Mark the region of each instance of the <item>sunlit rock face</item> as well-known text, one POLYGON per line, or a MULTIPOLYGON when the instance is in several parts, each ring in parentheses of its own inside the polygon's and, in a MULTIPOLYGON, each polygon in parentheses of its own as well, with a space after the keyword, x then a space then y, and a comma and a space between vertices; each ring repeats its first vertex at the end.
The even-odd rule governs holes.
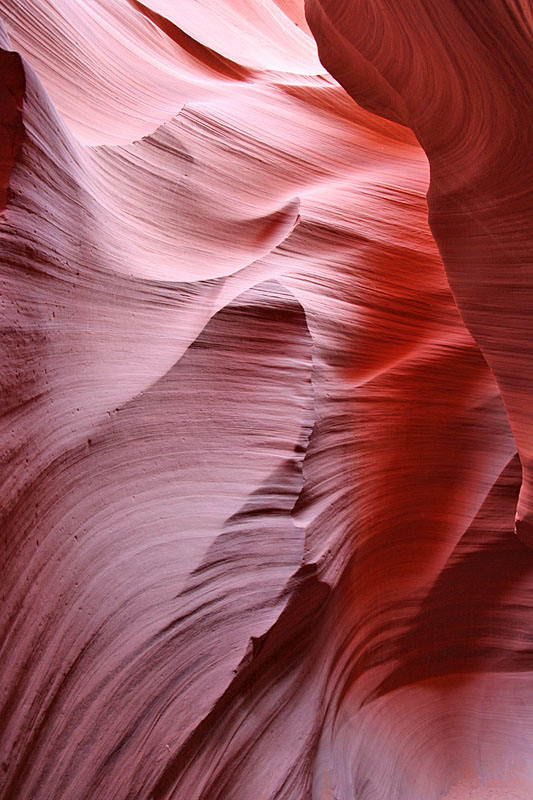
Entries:
POLYGON ((308 0, 308 14, 323 63, 355 99, 369 110, 412 127, 429 158, 432 178, 428 194, 429 218, 461 315, 485 356, 499 384, 519 451, 523 470, 523 484, 516 516, 516 531, 526 544, 533 546, 533 281, 531 266, 533 259, 533 170, 530 157, 533 144, 533 116, 532 51, 533 9, 530 0, 493 0, 487 3, 459 0, 391 0, 308 0))
POLYGON ((533 298, 528 230, 531 220, 531 7, 523 0, 387 0, 261 0, 1 0, 0 216, 3 355, 1 437, 2 549, 1 798, 13 800, 530 800, 533 795, 532 553, 513 532, 528 543, 531 514, 533 298))

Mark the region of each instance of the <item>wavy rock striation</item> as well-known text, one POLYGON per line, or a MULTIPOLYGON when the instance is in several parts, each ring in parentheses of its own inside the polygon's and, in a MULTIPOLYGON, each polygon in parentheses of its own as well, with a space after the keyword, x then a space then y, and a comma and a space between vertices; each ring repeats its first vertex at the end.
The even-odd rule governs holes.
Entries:
POLYGON ((308 1, 306 11, 323 67, 299 0, 116 0, 0 0, 2 129, 0 214, 3 353, 1 439, 2 586, 0 709, 2 724, 0 795, 4 800, 441 800, 527 800, 533 792, 531 618, 533 579, 530 553, 512 533, 519 501, 518 533, 528 541, 530 432, 530 295, 525 228, 529 197, 527 37, 532 16, 525 2, 460 3, 308 1))
POLYGON ((315 34, 323 63, 357 101, 372 111, 411 127, 429 158, 431 175, 428 199, 430 221, 461 316, 480 347, 498 381, 519 450, 524 478, 517 511, 516 532, 527 543, 533 545, 533 418, 531 408, 533 352, 533 323, 531 313, 533 300, 531 219, 533 212, 533 172, 529 155, 533 145, 531 55, 533 12, 530 0, 498 0, 485 4, 447 0, 436 4, 421 0, 402 2, 339 2, 335 0, 308 0, 308 17, 315 34))

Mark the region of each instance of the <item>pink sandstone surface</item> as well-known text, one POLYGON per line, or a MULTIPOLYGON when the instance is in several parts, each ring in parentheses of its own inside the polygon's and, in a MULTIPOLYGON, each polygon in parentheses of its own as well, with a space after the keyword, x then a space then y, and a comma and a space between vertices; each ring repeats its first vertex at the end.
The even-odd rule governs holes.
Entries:
POLYGON ((225 0, 0 0, 0 202, 2 351, 1 470, 0 799, 13 800, 529 800, 533 797, 533 553, 533 439, 533 369, 531 3, 523 0, 306 0, 225 0))

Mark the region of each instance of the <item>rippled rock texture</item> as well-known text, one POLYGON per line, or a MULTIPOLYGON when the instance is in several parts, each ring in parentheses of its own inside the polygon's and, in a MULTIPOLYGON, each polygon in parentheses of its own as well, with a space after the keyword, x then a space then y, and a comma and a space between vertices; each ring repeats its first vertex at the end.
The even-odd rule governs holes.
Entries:
POLYGON ((1 102, 2 469, 1 800, 529 800, 533 795, 533 553, 525 545, 533 540, 533 286, 531 250, 531 4, 524 0, 307 0, 207 0, 0 0, 1 102))

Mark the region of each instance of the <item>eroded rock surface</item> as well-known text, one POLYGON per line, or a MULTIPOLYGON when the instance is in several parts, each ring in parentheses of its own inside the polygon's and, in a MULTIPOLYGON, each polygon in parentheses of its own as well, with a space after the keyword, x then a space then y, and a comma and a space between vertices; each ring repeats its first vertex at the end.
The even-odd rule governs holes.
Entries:
POLYGON ((306 14, 300 0, 56 0, 1 0, 1 108, 2 455, 1 790, 2 800, 441 800, 525 800, 533 795, 531 613, 533 598, 532 554, 513 533, 528 541, 530 518, 532 303, 530 245, 530 8, 524 1, 308 0, 306 14))

